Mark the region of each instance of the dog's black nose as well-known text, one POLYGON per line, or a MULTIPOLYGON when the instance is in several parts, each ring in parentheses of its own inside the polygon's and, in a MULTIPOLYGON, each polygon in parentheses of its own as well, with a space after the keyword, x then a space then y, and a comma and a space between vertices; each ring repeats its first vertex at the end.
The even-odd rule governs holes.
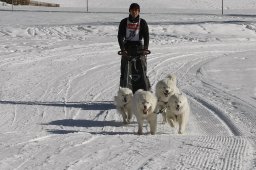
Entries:
POLYGON ((144 109, 147 109, 147 106, 144 105, 144 109))
POLYGON ((169 90, 165 90, 165 93, 169 93, 169 90))
POLYGON ((124 98, 124 102, 127 102, 127 98, 124 98))
POLYGON ((179 110, 180 109, 180 105, 177 105, 176 109, 179 110))

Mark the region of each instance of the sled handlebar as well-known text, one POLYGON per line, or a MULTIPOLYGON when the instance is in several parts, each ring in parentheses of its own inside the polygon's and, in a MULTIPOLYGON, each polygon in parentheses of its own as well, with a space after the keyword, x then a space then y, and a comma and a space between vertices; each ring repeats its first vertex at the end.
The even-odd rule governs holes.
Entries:
MULTIPOLYGON (((138 50, 138 52, 137 50, 138 54, 143 54, 144 52, 144 55, 148 55, 152 53, 151 52, 150 50, 138 50)), ((124 55, 124 51, 118 51, 118 55, 124 55)))
POLYGON ((118 55, 123 55, 124 52, 122 51, 118 51, 118 55))

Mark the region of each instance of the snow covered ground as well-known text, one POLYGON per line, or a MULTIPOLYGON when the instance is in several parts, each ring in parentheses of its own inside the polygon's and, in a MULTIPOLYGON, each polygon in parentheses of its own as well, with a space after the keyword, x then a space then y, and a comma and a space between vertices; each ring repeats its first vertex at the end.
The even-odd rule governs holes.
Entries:
MULTIPOLYGON (((0 170, 27 169, 33 170, 38 169, 66 169, 71 170, 92 169, 117 170, 130 169, 214 169, 245 170, 256 169, 256 57, 256 15, 244 15, 248 9, 256 9, 255 1, 251 0, 238 1, 234 0, 227 9, 237 9, 238 14, 227 15, 223 16, 209 10, 208 14, 193 13, 196 6, 208 9, 213 6, 218 6, 217 2, 205 3, 196 0, 178 1, 173 0, 171 4, 188 8, 174 13, 169 14, 157 13, 144 13, 140 16, 148 21, 150 32, 150 49, 152 54, 148 56, 148 73, 153 89, 158 81, 170 73, 176 73, 178 80, 178 86, 189 98, 192 111, 186 135, 180 135, 166 124, 161 124, 162 116, 158 115, 157 135, 144 134, 140 136, 136 135, 137 127, 135 117, 131 124, 124 126, 121 122, 121 116, 117 113, 113 104, 113 98, 118 89, 120 70, 120 59, 117 53, 119 49, 116 36, 120 20, 128 15, 124 13, 92 13, 5 11, 11 6, 2 6, 0 13, 0 135, 0 170)), ((163 0, 158 2, 160 7, 166 7, 171 3, 163 0)), ((114 8, 122 8, 127 10, 131 1, 127 1, 124 8, 121 4, 114 8)), ((144 10, 149 10, 154 7, 153 3, 148 3, 144 10)), ((143 131, 147 132, 149 128, 145 125, 143 131)), ((110 9, 111 5, 105 5, 110 9)), ((146 2, 155 2, 151 0, 146 2)))

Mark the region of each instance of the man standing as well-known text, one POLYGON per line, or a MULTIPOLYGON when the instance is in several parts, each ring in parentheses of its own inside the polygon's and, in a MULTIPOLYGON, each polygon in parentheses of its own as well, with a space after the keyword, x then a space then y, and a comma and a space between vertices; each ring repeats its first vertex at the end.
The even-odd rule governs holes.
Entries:
POLYGON ((133 3, 130 5, 129 12, 129 16, 128 18, 124 18, 120 23, 118 33, 118 40, 120 48, 122 52, 121 67, 120 86, 123 87, 128 87, 128 86, 124 77, 127 65, 129 61, 129 57, 127 56, 136 56, 141 55, 140 60, 137 60, 134 67, 140 74, 139 81, 136 82, 134 78, 132 81, 134 81, 132 89, 134 93, 138 89, 150 90, 150 85, 149 80, 146 73, 147 68, 146 57, 146 52, 148 51, 149 41, 149 34, 147 22, 139 16, 140 12, 140 7, 137 3, 133 3), (140 54, 138 54, 138 51, 140 51, 140 54), (144 76, 141 76, 143 72, 144 76))

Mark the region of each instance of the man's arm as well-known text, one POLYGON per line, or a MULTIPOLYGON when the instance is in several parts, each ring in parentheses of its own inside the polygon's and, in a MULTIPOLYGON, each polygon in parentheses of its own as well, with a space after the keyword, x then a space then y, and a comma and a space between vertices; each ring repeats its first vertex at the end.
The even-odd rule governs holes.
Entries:
POLYGON ((124 47, 124 41, 126 34, 126 19, 124 19, 120 22, 118 32, 118 42, 121 50, 122 50, 126 49, 124 47))
POLYGON ((143 19, 142 22, 143 23, 142 34, 144 41, 144 49, 148 49, 149 43, 149 30, 147 22, 143 19))

